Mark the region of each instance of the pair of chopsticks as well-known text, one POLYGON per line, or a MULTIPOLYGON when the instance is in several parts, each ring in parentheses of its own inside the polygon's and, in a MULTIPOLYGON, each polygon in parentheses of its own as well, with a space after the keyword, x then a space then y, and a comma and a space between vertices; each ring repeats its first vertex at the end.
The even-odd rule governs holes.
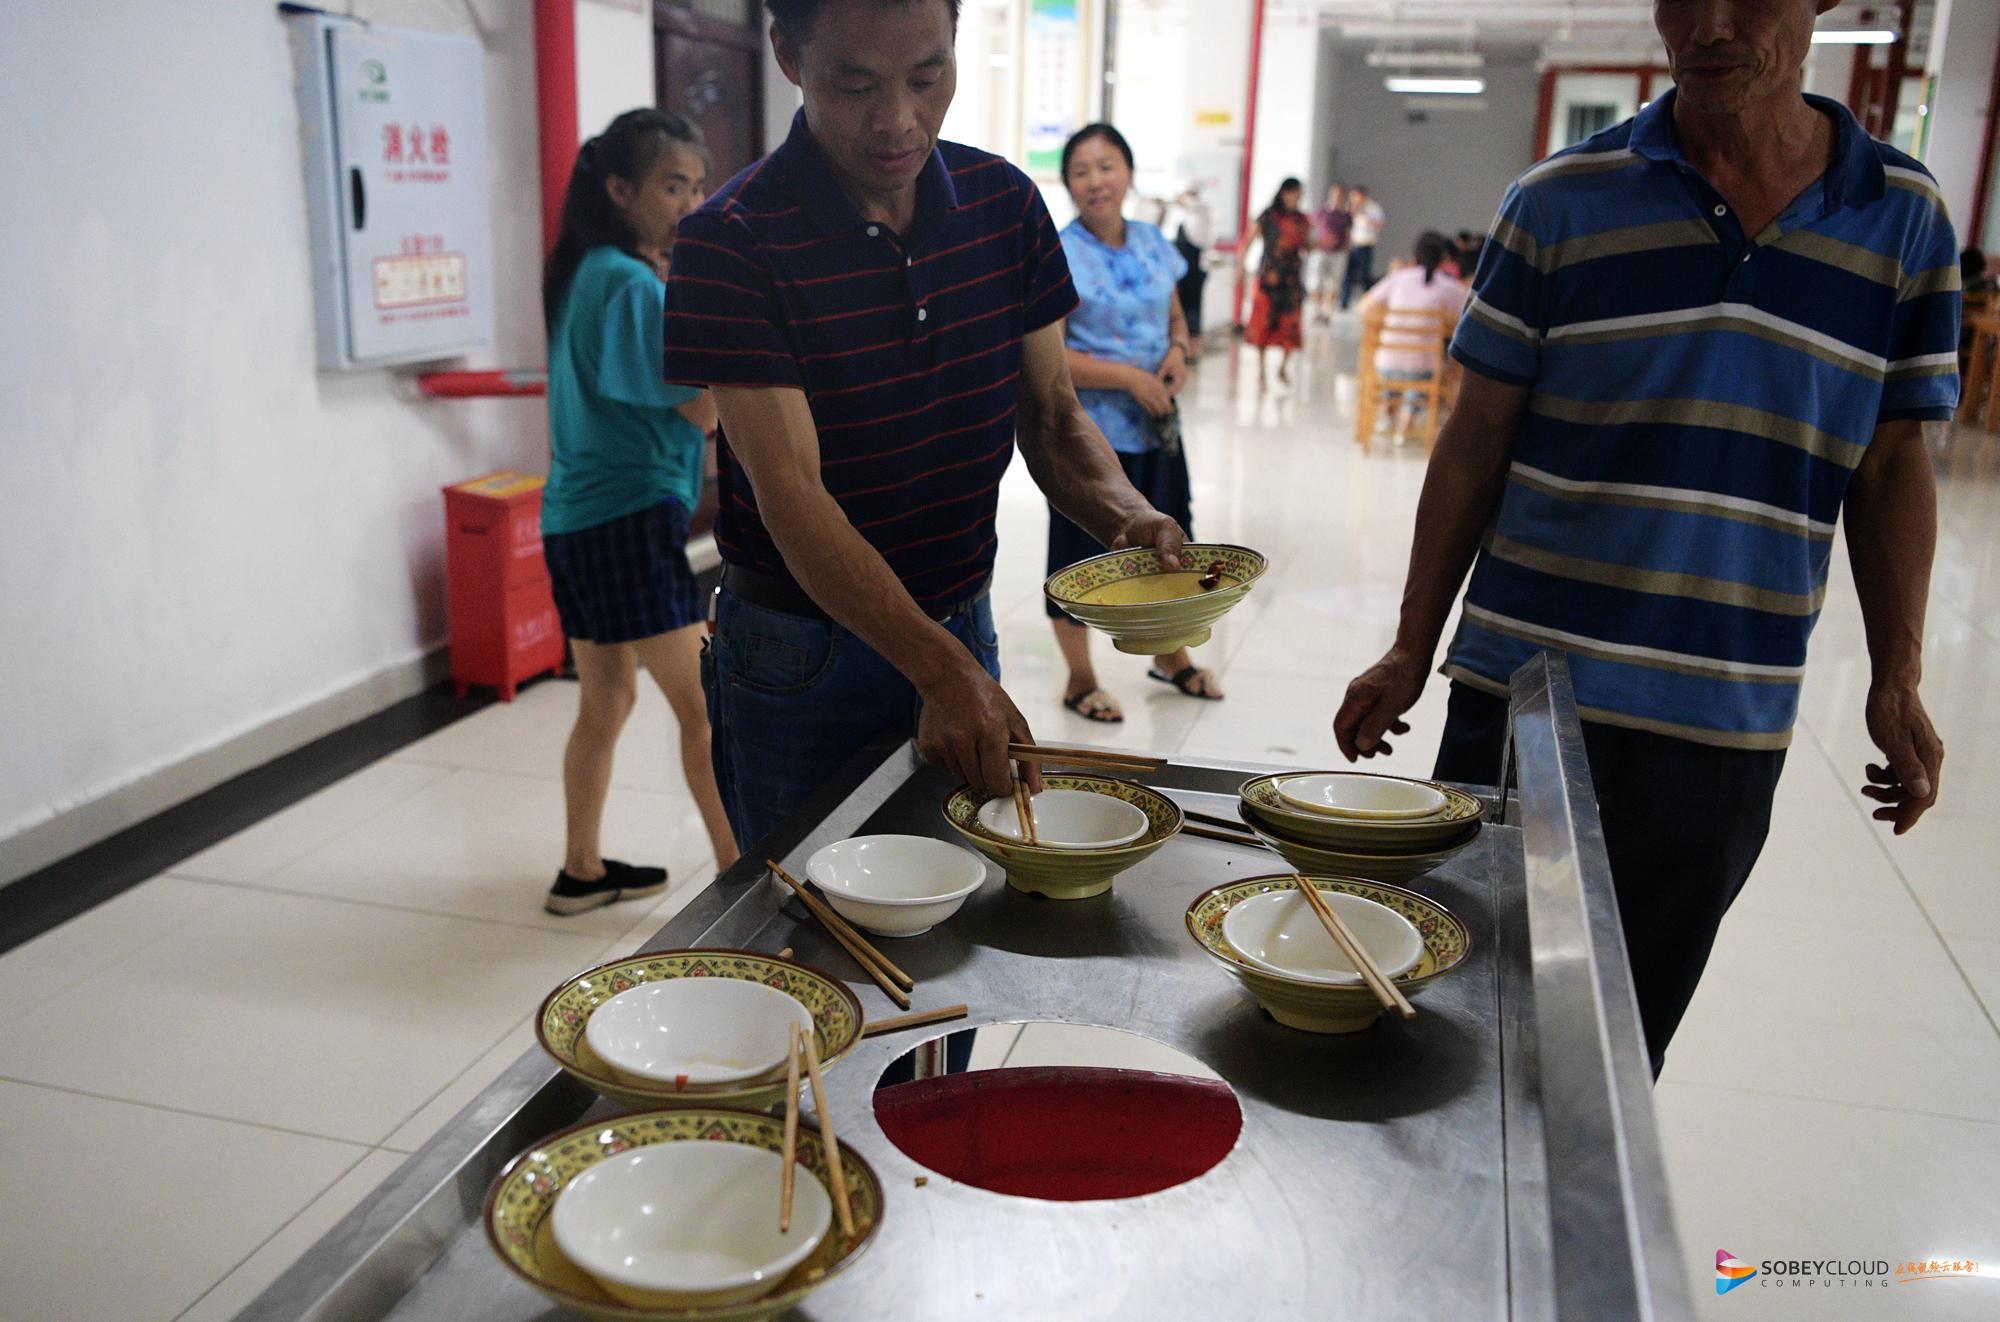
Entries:
POLYGON ((836 1208, 843 1233, 851 1239, 855 1230, 840 1148, 822 1078, 821 1066, 813 1036, 802 1032, 796 1020, 789 1025, 786 1114, 783 1139, 780 1202, 780 1231, 789 1232, 794 1202, 801 1056, 811 1085, 836 1208))
POLYGON ((1013 797, 1017 812, 1017 817, 1023 841, 1032 846, 1039 844, 1032 806, 1032 797, 1027 787, 1025 764, 1017 762, 1013 788, 1013 797))
POLYGON ((1414 1017, 1416 1010, 1397 987, 1384 976, 1341 917, 1332 908, 1314 885, 1295 872, 1292 880, 1329 934, 1361 973, 1368 987, 1385 1009, 1393 1009, 1406 1019, 1414 1017))
POLYGON ((964 1003, 952 1006, 867 1022, 862 1029, 862 1037, 870 1037, 965 1017, 969 1012, 969 1006, 964 1003))
POLYGON ((1183 833, 1214 840, 1256 848, 1266 848, 1264 842, 1243 822, 1210 815, 1183 808, 1183 833))
POLYGON ((907 992, 914 989, 914 980, 884 955, 857 930, 809 891, 806 887, 774 860, 767 860, 767 868, 797 894, 810 912, 865 970, 899 1008, 909 1011, 911 1002, 907 992))
POLYGON ((1068 746, 1010 743, 1008 747, 1009 757, 1018 763, 1053 764, 1116 771, 1155 771, 1167 766, 1165 759, 1142 755, 1068 746))

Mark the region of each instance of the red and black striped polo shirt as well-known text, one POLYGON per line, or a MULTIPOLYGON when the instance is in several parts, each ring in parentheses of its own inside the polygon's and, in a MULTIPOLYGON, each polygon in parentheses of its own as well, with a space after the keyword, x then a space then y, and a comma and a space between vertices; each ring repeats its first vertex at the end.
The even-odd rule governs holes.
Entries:
MULTIPOLYGON (((800 113, 785 144, 722 187, 678 228, 667 292, 665 375, 672 382, 709 386, 798 388, 805 392, 818 430, 823 482, 857 530, 881 553, 920 606, 932 608, 961 599, 991 575, 998 489, 1012 456, 1024 336, 1067 315, 1077 302, 1058 236, 1035 184, 1003 158, 941 142, 919 179, 915 222, 906 236, 865 220, 839 190, 800 113)), ((718 546, 727 561, 790 580, 758 510, 756 495, 724 436, 721 448, 718 546)))

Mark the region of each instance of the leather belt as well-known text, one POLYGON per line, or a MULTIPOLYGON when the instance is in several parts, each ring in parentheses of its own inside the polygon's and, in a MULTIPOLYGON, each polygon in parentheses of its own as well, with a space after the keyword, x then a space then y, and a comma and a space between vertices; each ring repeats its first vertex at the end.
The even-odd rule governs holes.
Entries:
MULTIPOLYGON (((832 622, 830 617, 796 582, 729 562, 723 562, 719 591, 725 589, 743 602, 762 609, 823 622, 832 622)), ((972 609, 988 594, 991 577, 981 582, 970 595, 942 607, 924 608, 927 615, 938 623, 944 623, 972 609)))

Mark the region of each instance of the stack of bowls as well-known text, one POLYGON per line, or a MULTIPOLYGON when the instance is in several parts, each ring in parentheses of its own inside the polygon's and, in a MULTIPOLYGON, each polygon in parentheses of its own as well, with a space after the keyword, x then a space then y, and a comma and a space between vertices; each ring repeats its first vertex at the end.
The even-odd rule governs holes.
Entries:
POLYGON ((633 956, 603 965, 567 980, 547 996, 536 1019, 537 1042, 568 1073, 614 1101, 634 1109, 731 1107, 764 1110, 783 1104, 788 1022, 809 1023, 822 1062, 829 1068, 859 1041, 864 1018, 856 996, 839 978, 788 959, 746 951, 705 949, 633 956))
POLYGON ((1256 835, 1300 871, 1357 877, 1382 882, 1404 882, 1423 876, 1472 843, 1479 835, 1482 804, 1474 796, 1442 784, 1367 773, 1338 771, 1267 775, 1247 781, 1241 788, 1240 814, 1256 835))
POLYGON ((1045 583, 1046 596, 1075 621, 1108 634, 1119 651, 1156 657, 1208 641, 1213 624, 1243 599, 1267 566, 1263 555, 1243 547, 1223 544, 1190 544, 1184 548, 1181 571, 1163 572, 1157 552, 1147 549, 1116 551, 1079 562, 1049 577, 1045 583), (1200 582, 1214 569, 1217 585, 1205 589, 1200 582))
POLYGON ((1146 787, 1106 777, 1083 775, 1046 775, 1044 792, 1033 802, 1051 806, 1046 824, 1037 808, 1037 824, 1050 830, 1046 840, 1033 846, 1022 842, 1011 799, 990 800, 968 787, 960 787, 944 802, 945 819, 969 844, 1005 870, 1010 887, 1063 900, 1082 899, 1108 892, 1117 876, 1152 855, 1179 833, 1184 823, 1182 811, 1167 797, 1146 787), (1100 797, 1118 801, 1095 812, 1087 800, 1100 797))
POLYGON ((800 1169, 791 1230, 777 1232, 783 1120, 766 1114, 717 1108, 653 1112, 590 1122, 554 1135, 512 1161, 495 1181, 483 1207, 488 1244, 508 1269, 557 1305, 585 1316, 622 1322, 671 1318, 687 1322, 763 1322, 801 1304, 813 1290, 852 1264, 872 1241, 883 1216, 884 1192, 876 1172, 844 1143, 840 1151, 854 1222, 854 1235, 846 1235, 831 1214, 831 1183, 820 1133, 808 1123, 800 1126, 796 1149, 800 1169))
MULTIPOLYGON (((1290 908, 1305 905, 1291 876, 1263 876, 1220 885, 1199 896, 1186 911, 1185 926, 1199 946, 1251 992, 1261 1006, 1281 1025, 1308 1032, 1334 1034, 1364 1030, 1380 1016, 1383 1008, 1365 984, 1311 946, 1291 953, 1281 947, 1307 930, 1290 908), (1230 920, 1231 912, 1246 904, 1259 911, 1230 920)), ((1402 969, 1391 980, 1409 998, 1463 962, 1470 949, 1470 929, 1442 904, 1399 887, 1347 877, 1306 876, 1306 880, 1336 904, 1347 896, 1389 912, 1365 921, 1366 931, 1356 933, 1368 953, 1402 969), (1398 946, 1412 928, 1422 947, 1414 955, 1398 946)), ((1351 908, 1342 907, 1343 919, 1357 916, 1351 908)))

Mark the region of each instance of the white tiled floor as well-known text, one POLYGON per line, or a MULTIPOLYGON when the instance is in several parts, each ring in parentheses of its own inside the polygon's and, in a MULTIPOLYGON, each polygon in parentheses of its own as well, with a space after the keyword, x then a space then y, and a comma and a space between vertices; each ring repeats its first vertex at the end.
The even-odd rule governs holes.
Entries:
MULTIPOLYGON (((543 684, 409 747, 0 959, 0 1156, 16 1204, 48 1209, 0 1234, 0 1317, 39 1321, 227 1318, 530 1044, 526 1015, 565 973, 636 946, 712 876, 700 826, 679 776, 670 718, 657 694, 645 695, 620 751, 605 842, 614 855, 671 866, 676 885, 657 902, 561 921, 539 909, 560 845, 559 753, 576 700, 571 685, 543 684)), ((1951 749, 1944 806, 1901 841, 1870 821, 1854 788, 1871 753, 1859 711, 1869 675, 1843 558, 1813 651, 1801 730, 1781 785, 1771 844, 1721 940, 1657 1094, 1691 1281, 1703 1318, 2000 1317, 2000 1281, 1930 1283, 1875 1295, 1711 1290, 1715 1249, 1744 1258, 1964 1256, 2000 1266, 2000 826, 1990 809, 2000 781, 2000 440, 1963 431, 1941 459, 1943 532, 1931 621, 1926 697, 1951 749)), ((1200 704, 1143 679, 1146 662, 1097 647, 1101 675, 1130 713, 1123 727, 1093 726, 1059 709, 1062 674, 1040 601, 1044 507, 1017 464, 1004 488, 996 603, 1010 690, 1043 737, 1216 757, 1331 764, 1329 721, 1346 679, 1383 649, 1392 631, 1425 456, 1413 450, 1356 450, 1325 341, 1305 355, 1298 390, 1260 396, 1222 355, 1204 365, 1189 414, 1199 534, 1263 548, 1275 562, 1268 580, 1197 655, 1222 672, 1229 700, 1200 704)), ((1444 686, 1433 683, 1389 767, 1427 773, 1442 715, 1444 686)), ((1020 1033, 990 1043, 992 1054, 1038 1047, 1020 1033)))

